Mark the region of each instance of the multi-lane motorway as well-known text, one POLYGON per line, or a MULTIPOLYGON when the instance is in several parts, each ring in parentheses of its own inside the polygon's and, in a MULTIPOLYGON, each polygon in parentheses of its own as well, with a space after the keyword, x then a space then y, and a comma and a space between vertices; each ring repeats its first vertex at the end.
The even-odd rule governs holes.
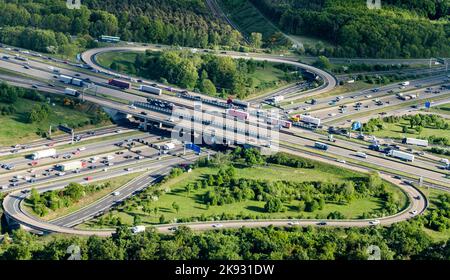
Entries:
MULTIPOLYGON (((16 189, 4 199, 4 210, 10 218, 30 227, 47 232, 61 232, 77 234, 88 234, 109 235, 112 231, 81 230, 70 228, 104 211, 120 200, 149 185, 169 170, 172 165, 182 162, 180 157, 173 157, 166 162, 149 160, 141 165, 154 171, 123 187, 118 198, 109 196, 79 211, 51 222, 44 222, 29 215, 21 207, 21 202, 27 195, 16 189)), ((84 99, 142 119, 142 112, 146 113, 145 118, 170 126, 173 121, 167 119, 171 116, 164 112, 145 109, 132 109, 127 104, 135 101, 146 102, 147 97, 134 89, 125 91, 112 88, 106 84, 106 78, 120 75, 100 67, 95 61, 95 56, 106 51, 144 51, 148 49, 159 50, 155 47, 112 47, 108 48, 90 50, 82 54, 83 61, 100 73, 92 73, 62 64, 58 68, 62 74, 79 77, 92 82, 90 91, 84 95, 84 99)), ((3 74, 0 78, 14 85, 30 87, 30 82, 40 90, 59 94, 63 94, 64 85, 59 84, 55 75, 45 62, 37 59, 28 60, 29 69, 25 69, 22 62, 11 60, 0 60, 0 67, 24 76, 18 77, 13 74, 3 74)), ((369 154, 366 163, 382 168, 386 167, 390 169, 440 182, 441 186, 448 186, 450 182, 434 163, 420 159, 412 165, 376 154, 369 154)), ((229 52, 217 54, 238 58, 261 60, 290 64, 313 72, 320 76, 324 82, 322 86, 306 93, 309 97, 329 92, 336 86, 336 79, 327 72, 298 62, 294 59, 286 57, 276 57, 268 55, 229 52)), ((422 212, 426 207, 426 198, 414 187, 404 185, 383 174, 385 179, 397 184, 407 193, 410 199, 410 208, 396 215, 380 219, 381 223, 386 225, 402 220, 409 219, 412 211, 422 212)), ((294 135, 280 131, 280 144, 309 148, 314 147, 314 141, 321 140, 322 135, 312 132, 293 128, 294 135)), ((328 153, 334 158, 355 158, 355 150, 362 149, 353 143, 343 140, 336 145, 332 145, 328 153)), ((286 225, 287 220, 271 220, 269 221, 237 221, 222 223, 224 227, 280 225, 286 225)), ((438 83, 443 80, 443 76, 437 76, 418 81, 412 81, 410 87, 402 90, 413 90, 438 83)), ((194 102, 167 95, 157 96, 157 98, 181 107, 193 108, 194 102)), ((106 171, 95 178, 110 178, 127 171, 122 167, 132 164, 127 161, 120 161, 115 164, 120 167, 106 171)), ((111 142, 86 146, 86 153, 92 150, 103 155, 111 152, 110 148, 106 148, 111 142)), ((334 226, 367 226, 369 221, 355 221, 332 221, 327 224, 334 226)), ((345 98, 352 99, 354 103, 364 99, 371 99, 366 92, 345 93, 345 98)), ((306 156, 322 160, 326 160, 335 165, 342 165, 348 168, 359 168, 352 165, 339 163, 309 151, 306 156)), ((398 86, 391 85, 380 89, 375 93, 380 100, 387 101, 387 92, 398 86)), ((321 114, 322 109, 326 115, 337 107, 319 109, 332 100, 319 99, 317 113, 321 114)), ((40 183, 39 191, 64 187, 64 179, 60 182, 52 185, 40 183)), ((246 126, 251 131, 259 126, 268 126, 259 122, 252 116, 246 126)), ((195 229, 210 229, 214 223, 188 224, 195 229)), ((204 104, 203 109, 219 112, 224 110, 204 104)), ((317 224, 317 221, 297 221, 299 225, 317 224)), ((12 174, 4 175, 0 171, 0 184, 12 174)), ((86 182, 84 178, 72 175, 74 181, 86 182)), ((27 163, 22 159, 13 159, 19 166, 27 163)), ((284 147, 284 151, 292 153, 301 153, 299 149, 295 152, 284 147)), ((169 226, 157 227, 162 231, 168 231, 169 226)), ((84 176, 92 171, 82 170, 84 176)), ((54 162, 43 162, 43 167, 54 162)), ((154 152, 150 158, 155 158, 154 152)), ((365 100, 368 104, 373 101, 365 100)), ((440 95, 446 95, 443 91, 440 95)), ((371 95, 376 96, 374 91, 371 95)))

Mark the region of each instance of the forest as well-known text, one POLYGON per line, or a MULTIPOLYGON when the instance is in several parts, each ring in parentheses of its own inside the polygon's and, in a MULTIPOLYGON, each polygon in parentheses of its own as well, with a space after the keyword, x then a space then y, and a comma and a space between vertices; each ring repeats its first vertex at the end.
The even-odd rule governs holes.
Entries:
POLYGON ((448 57, 450 53, 450 24, 449 20, 450 8, 450 1, 436 1, 432 0, 418 1, 396 0, 383 1, 382 9, 369 10, 366 5, 366 1, 358 0, 299 0, 295 1, 285 0, 248 0, 284 31, 290 34, 312 36, 328 41, 335 46, 321 47, 315 51, 326 56, 341 57, 412 58, 437 56, 448 57))
POLYGON ((122 40, 199 47, 224 45, 237 48, 242 41, 242 36, 225 22, 209 14, 204 1, 194 0, 83 0, 81 9, 67 9, 65 1, 55 0, 37 0, 33 1, 13 0, 0 0, 0 26, 5 28, 0 31, 0 42, 46 52, 49 46, 59 47, 70 44, 71 38, 67 35, 74 35, 80 37, 89 36, 96 39, 101 35, 121 36, 122 40))

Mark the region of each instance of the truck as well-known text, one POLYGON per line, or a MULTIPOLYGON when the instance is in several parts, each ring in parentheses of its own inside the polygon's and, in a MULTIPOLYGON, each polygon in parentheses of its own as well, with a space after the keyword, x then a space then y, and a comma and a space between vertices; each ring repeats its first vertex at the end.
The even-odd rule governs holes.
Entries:
POLYGON ((324 151, 328 150, 328 145, 325 144, 320 142, 315 142, 315 148, 322 150, 326 150, 324 151))
POLYGON ((150 86, 144 85, 140 85, 139 88, 140 91, 153 94, 160 95, 162 94, 162 90, 158 88, 150 86))
POLYGON ((115 79, 109 79, 108 82, 108 84, 122 89, 129 89, 131 87, 130 83, 123 81, 122 81, 115 79))
POLYGON ((81 94, 78 91, 70 88, 66 88, 64 92, 64 94, 77 97, 81 94))
POLYGON ((73 171, 78 169, 85 168, 87 165, 87 163, 82 161, 74 161, 72 162, 64 163, 57 165, 57 169, 62 172, 73 171))
POLYGON ((402 82, 401 85, 404 86, 409 86, 410 84, 410 82, 408 81, 404 81, 406 82, 402 82))
POLYGON ((246 112, 233 109, 227 109, 226 111, 226 115, 229 116, 230 116, 243 120, 247 120, 249 117, 249 113, 246 112))
POLYGON ((85 84, 84 83, 82 80, 74 78, 69 76, 63 75, 59 75, 59 81, 66 84, 69 84, 81 87, 85 84))
POLYGON ((64 75, 59 75, 59 81, 60 81, 66 84, 71 84, 72 78, 72 77, 64 75))
POLYGON ((48 150, 44 150, 35 152, 31 155, 31 159, 34 160, 38 160, 44 158, 51 157, 56 155, 56 150, 54 149, 46 149, 48 150))
POLYGON ((77 86, 82 87, 84 83, 82 80, 75 78, 73 78, 71 82, 71 84, 77 86))
POLYGON ((134 234, 138 233, 145 232, 145 228, 146 230, 145 226, 135 226, 131 228, 132 233, 134 234))
POLYGON ((276 95, 278 96, 274 96, 266 100, 272 103, 276 104, 284 100, 284 96, 280 95, 276 95))
POLYGON ((171 150, 175 148, 175 144, 173 143, 167 143, 162 146, 163 150, 171 150))
POLYGON ((428 147, 428 140, 417 139, 413 138, 404 138, 402 141, 403 144, 414 145, 426 147, 428 147))
POLYGON ((227 100, 227 104, 232 104, 232 105, 246 109, 248 109, 250 107, 250 103, 245 101, 243 101, 236 99, 232 99, 230 96, 227 100))
POLYGON ((318 126, 320 126, 321 122, 321 119, 305 115, 300 114, 295 116, 302 122, 315 125, 318 126))
POLYGON ((414 155, 404 152, 397 150, 391 149, 388 154, 388 156, 389 156, 401 159, 405 161, 408 161, 413 162, 414 160, 414 155))

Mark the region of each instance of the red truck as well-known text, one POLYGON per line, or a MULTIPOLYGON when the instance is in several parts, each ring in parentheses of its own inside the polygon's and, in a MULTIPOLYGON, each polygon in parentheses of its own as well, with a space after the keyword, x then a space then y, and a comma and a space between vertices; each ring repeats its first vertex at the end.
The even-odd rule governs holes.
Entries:
POLYGON ((127 82, 114 79, 110 79, 109 81, 108 79, 108 84, 122 89, 130 89, 131 86, 130 83, 127 82))
POLYGON ((249 117, 249 113, 246 112, 233 109, 228 109, 226 112, 227 115, 230 116, 237 118, 241 120, 247 120, 249 117))

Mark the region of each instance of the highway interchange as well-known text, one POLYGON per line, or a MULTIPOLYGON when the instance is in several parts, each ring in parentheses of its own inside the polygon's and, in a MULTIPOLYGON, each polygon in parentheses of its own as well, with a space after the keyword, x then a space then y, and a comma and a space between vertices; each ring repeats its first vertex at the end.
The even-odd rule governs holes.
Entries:
MULTIPOLYGON (((21 206, 23 199, 28 195, 22 190, 30 188, 30 184, 24 183, 1 191, 9 192, 3 203, 6 214, 12 219, 35 230, 46 232, 57 232, 88 235, 109 235, 112 231, 80 230, 72 227, 104 212, 115 204, 145 187, 149 186, 170 170, 172 166, 196 159, 195 155, 183 156, 178 149, 176 155, 165 155, 161 158, 160 152, 144 144, 140 151, 146 156, 145 163, 139 163, 139 171, 145 169, 146 173, 123 187, 118 197, 109 196, 67 216, 50 222, 44 222, 26 213, 21 206)), ((312 152, 315 140, 325 141, 323 134, 294 127, 289 131, 280 130, 279 150, 309 157, 366 173, 368 169, 354 164, 344 164, 333 159, 358 159, 354 154, 362 149, 369 155, 365 162, 381 168, 386 167, 392 170, 408 174, 415 179, 419 176, 433 181, 428 186, 444 189, 450 182, 440 168, 438 161, 420 157, 412 164, 386 157, 376 152, 369 152, 366 146, 345 140, 339 140, 335 145, 331 145, 327 157, 312 152)), ((329 107, 333 97, 320 98, 319 95, 333 90, 337 84, 337 79, 327 72, 298 62, 291 57, 276 57, 268 55, 228 52, 218 54, 232 57, 286 63, 314 72, 324 80, 323 85, 316 89, 304 92, 297 96, 291 91, 286 92, 290 101, 300 97, 315 97, 318 102, 307 110, 288 105, 286 110, 301 110, 322 117, 326 123, 345 116, 352 117, 349 109, 347 113, 332 115, 339 105, 346 103, 349 108, 352 103, 360 101, 364 104, 370 104, 374 98, 378 98, 391 106, 400 103, 398 98, 388 92, 394 90, 421 92, 419 99, 429 95, 446 97, 448 90, 442 90, 438 93, 433 93, 437 87, 444 83, 447 76, 441 74, 414 81, 406 88, 400 90, 398 84, 381 87, 375 92, 371 90, 343 94, 344 99, 329 107), (428 87, 432 87, 431 93, 423 93, 428 87)), ((146 103, 147 96, 134 89, 124 91, 110 87, 105 83, 108 76, 127 78, 102 67, 95 62, 95 58, 99 53, 111 51, 143 51, 148 49, 159 50, 156 46, 130 47, 112 47, 90 50, 82 54, 82 60, 94 70, 88 70, 66 65, 55 60, 51 64, 58 68, 62 74, 79 77, 83 79, 89 78, 92 87, 82 96, 86 100, 142 119, 142 111, 146 113, 145 118, 153 122, 157 122, 169 127, 173 126, 170 116, 166 112, 143 109, 133 110, 128 104, 137 101, 146 103)), ((49 66, 44 59, 30 57, 27 63, 29 69, 25 69, 22 62, 16 61, 12 58, 0 60, 0 67, 16 74, 1 74, 0 78, 14 85, 28 87, 36 87, 40 90, 57 94, 63 94, 65 86, 60 84, 49 66)), ((126 167, 137 163, 135 149, 127 148, 121 157, 132 154, 130 159, 120 161, 117 155, 110 169, 98 163, 97 168, 82 170, 70 178, 50 174, 45 178, 39 178, 36 187, 40 192, 52 189, 62 188, 69 182, 87 183, 86 177, 92 177, 89 182, 109 178, 136 171, 126 167), (54 184, 55 178, 63 179, 54 184)), ((408 209, 396 215, 379 219, 380 223, 385 225, 411 218, 411 212, 422 213, 427 207, 426 197, 415 188, 389 175, 382 174, 383 178, 396 184, 407 193, 411 203, 408 209)), ((73 158, 88 160, 94 151, 99 158, 123 150, 113 144, 132 137, 125 138, 84 145, 86 149, 76 155, 76 147, 63 149, 59 154, 72 154, 73 158)), ((22 172, 28 172, 30 160, 20 158, 8 159, 4 163, 17 165, 16 171, 8 172, 0 169, 0 186, 7 184, 11 177, 22 172)), ((283 226, 292 225, 292 221, 280 220, 262 221, 239 221, 221 222, 223 227, 258 226, 266 226, 270 224, 283 226)), ((190 100, 182 99, 168 95, 162 95, 157 98, 192 110, 194 103, 190 100)), ((363 220, 326 222, 330 226, 369 226, 371 221, 363 220)), ((60 159, 46 159, 39 163, 34 172, 42 174, 60 159)), ((45 140, 27 145, 17 156, 44 147, 48 144, 45 140)), ((251 132, 256 126, 268 127, 253 115, 243 129, 251 132)), ((210 229, 217 224, 211 223, 188 224, 191 228, 201 230, 210 229)), ((203 104, 204 113, 224 111, 211 105, 203 104)), ((294 221, 300 225, 318 224, 318 220, 294 221)), ((100 133, 107 135, 115 134, 120 135, 115 128, 109 128, 100 133)), ((162 225, 156 227, 163 232, 167 232, 175 225, 162 225)), ((236 138, 249 141, 250 136, 238 131, 236 138)), ((0 164, 2 155, 11 154, 11 148, 1 148, 0 153, 0 164)), ((156 137, 139 135, 152 143, 157 142, 156 137)), ((69 140, 66 136, 59 139, 61 145, 69 140)), ((12 52, 0 53, 1 57, 12 52)), ((143 79, 142 83, 154 83, 143 79)), ((172 91, 183 91, 173 87, 172 91)), ((216 135, 221 136, 219 129, 216 135)), ((163 88, 168 87, 157 84, 163 88)))

